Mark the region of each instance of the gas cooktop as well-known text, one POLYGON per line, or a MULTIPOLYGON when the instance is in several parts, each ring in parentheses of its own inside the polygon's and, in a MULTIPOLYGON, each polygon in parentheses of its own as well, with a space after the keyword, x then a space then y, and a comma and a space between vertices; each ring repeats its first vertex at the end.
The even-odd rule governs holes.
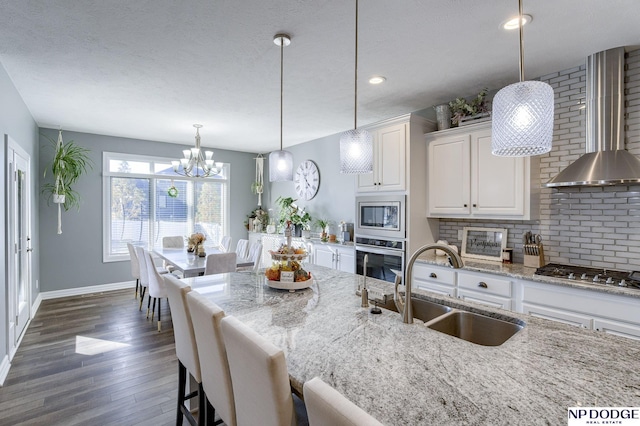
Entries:
POLYGON ((550 263, 542 267, 536 269, 535 275, 539 275, 572 280, 580 282, 587 282, 597 284, 603 284, 640 289, 640 272, 627 272, 608 269, 602 269, 552 263, 550 263))

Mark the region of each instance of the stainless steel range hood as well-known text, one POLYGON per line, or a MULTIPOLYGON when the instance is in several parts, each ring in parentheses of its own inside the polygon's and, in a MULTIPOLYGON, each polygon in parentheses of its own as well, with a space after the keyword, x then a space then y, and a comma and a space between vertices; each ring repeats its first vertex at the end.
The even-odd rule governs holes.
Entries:
POLYGON ((587 120, 586 145, 586 153, 543 186, 550 187, 575 186, 599 186, 635 183, 640 182, 640 159, 628 152, 624 148, 624 48, 620 47, 593 54, 587 58, 586 71, 587 88, 586 93, 586 116, 587 120))

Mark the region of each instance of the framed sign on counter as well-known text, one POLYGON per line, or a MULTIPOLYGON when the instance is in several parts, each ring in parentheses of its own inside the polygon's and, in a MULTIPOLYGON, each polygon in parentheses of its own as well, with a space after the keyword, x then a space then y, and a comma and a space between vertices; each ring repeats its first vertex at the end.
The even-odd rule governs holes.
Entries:
POLYGON ((495 261, 502 261, 502 251, 506 248, 507 240, 507 229, 489 228, 463 227, 462 252, 462 257, 472 258, 495 261))

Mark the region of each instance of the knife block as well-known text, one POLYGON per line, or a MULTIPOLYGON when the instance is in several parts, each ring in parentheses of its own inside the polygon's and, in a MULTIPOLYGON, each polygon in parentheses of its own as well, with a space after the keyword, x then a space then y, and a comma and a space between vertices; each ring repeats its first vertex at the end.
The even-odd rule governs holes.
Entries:
POLYGON ((541 243, 537 244, 525 244, 524 266, 529 267, 537 268, 541 267, 545 265, 543 245, 541 243), (538 254, 525 254, 528 247, 532 252, 538 254))

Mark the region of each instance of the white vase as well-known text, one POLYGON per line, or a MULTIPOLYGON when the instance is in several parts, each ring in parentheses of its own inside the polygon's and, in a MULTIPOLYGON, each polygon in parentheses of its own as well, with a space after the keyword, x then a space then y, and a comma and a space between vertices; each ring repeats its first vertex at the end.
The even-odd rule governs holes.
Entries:
POLYGON ((65 198, 66 198, 64 194, 53 194, 53 202, 56 203, 61 204, 65 203, 65 198))

